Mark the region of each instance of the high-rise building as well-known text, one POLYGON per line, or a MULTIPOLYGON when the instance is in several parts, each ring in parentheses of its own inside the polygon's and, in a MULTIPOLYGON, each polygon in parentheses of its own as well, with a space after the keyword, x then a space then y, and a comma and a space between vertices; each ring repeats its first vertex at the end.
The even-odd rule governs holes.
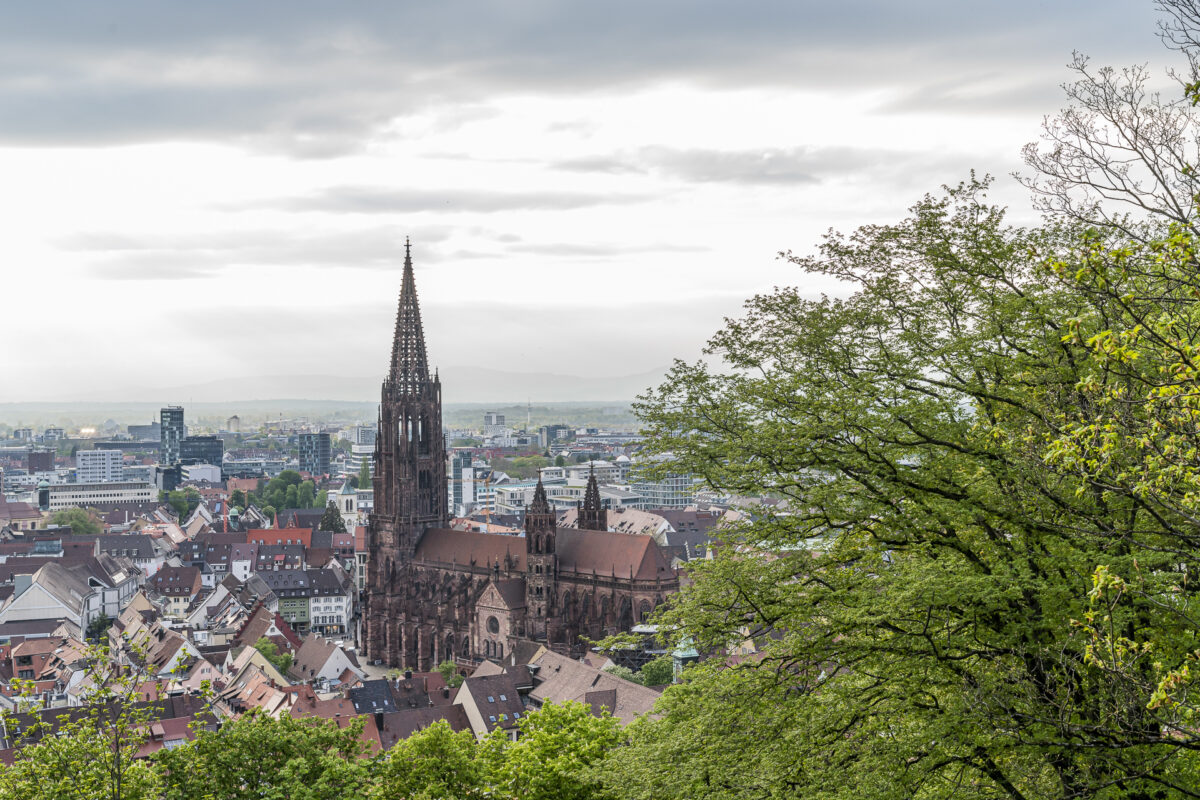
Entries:
POLYGON ((352 439, 352 444, 365 445, 373 446, 377 437, 377 426, 373 424, 371 425, 357 425, 353 428, 352 439))
POLYGON ((223 462, 223 441, 220 437, 213 435, 197 435, 195 436, 186 436, 181 440, 178 462, 185 465, 208 464, 220 467, 223 462))
POLYGON ((54 451, 45 449, 35 449, 31 448, 28 452, 27 457, 27 469, 30 474, 52 471, 54 468, 54 451))
POLYGON ((143 441, 159 440, 161 443, 162 433, 161 425, 159 421, 154 421, 145 425, 136 424, 129 425, 127 429, 130 437, 136 440, 143 441))
POLYGON ((449 504, 450 514, 455 515, 465 512, 465 504, 474 501, 474 494, 470 487, 473 476, 473 467, 474 453, 469 450, 456 450, 451 452, 450 461, 450 481, 449 504))
POLYGON ((634 492, 645 498, 645 508, 650 509, 660 508, 671 509, 682 509, 695 502, 694 494, 697 481, 693 475, 671 473, 658 480, 652 480, 641 477, 633 481, 631 487, 634 492))
POLYGON ((555 442, 564 439, 569 439, 572 431, 572 429, 563 424, 555 424, 551 425, 543 426, 539 429, 539 442, 541 446, 547 448, 555 442))
POLYGON ((167 467, 179 463, 181 454, 180 449, 181 444, 186 435, 186 427, 184 423, 184 409, 180 406, 169 406, 161 409, 160 416, 160 463, 167 467))
POLYGON ((330 470, 330 457, 331 451, 330 434, 323 433, 303 433, 299 435, 299 464, 301 472, 307 472, 313 475, 327 475, 330 470))
POLYGON ((485 438, 491 438, 504 435, 508 430, 505 419, 505 415, 494 412, 486 412, 484 415, 484 421, 483 432, 485 438))
POLYGON ((79 450, 76 455, 76 482, 82 484, 114 483, 124 481, 123 454, 121 450, 96 450, 79 450))

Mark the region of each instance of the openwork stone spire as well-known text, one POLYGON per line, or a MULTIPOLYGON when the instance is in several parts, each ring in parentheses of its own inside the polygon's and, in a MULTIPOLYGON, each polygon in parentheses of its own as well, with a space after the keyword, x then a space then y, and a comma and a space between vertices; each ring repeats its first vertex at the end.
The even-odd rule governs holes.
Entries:
POLYGON ((528 509, 528 513, 541 514, 546 514, 550 513, 550 509, 544 486, 539 475, 539 479, 535 489, 534 497, 528 509))
POLYGON ((427 354, 412 264, 410 242, 406 239, 406 253, 395 328, 388 386, 394 394, 417 394, 423 386, 429 382, 427 354))
POLYGON ((589 476, 582 505, 578 508, 578 526, 581 529, 607 531, 607 511, 603 505, 595 475, 593 463, 589 476))

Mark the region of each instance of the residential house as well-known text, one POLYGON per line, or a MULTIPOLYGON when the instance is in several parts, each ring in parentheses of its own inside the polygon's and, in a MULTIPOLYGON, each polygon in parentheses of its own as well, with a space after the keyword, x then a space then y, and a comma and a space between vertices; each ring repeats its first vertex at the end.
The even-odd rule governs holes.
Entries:
POLYGON ((200 568, 192 566, 179 567, 168 566, 162 568, 147 584, 161 598, 164 615, 179 620, 184 619, 190 606, 200 593, 203 587, 200 568))
POLYGON ((16 575, 13 592, 0 607, 0 624, 12 622, 40 620, 67 620, 83 631, 104 612, 103 593, 75 570, 51 561, 41 566, 31 575, 16 575))
POLYGON ((311 632, 303 642, 288 673, 289 678, 301 682, 329 685, 335 685, 360 681, 364 677, 364 673, 353 657, 335 643, 311 632))
POLYGON ((477 738, 482 738, 497 729, 505 730, 511 738, 516 739, 518 722, 526 711, 516 679, 509 672, 500 672, 496 674, 468 677, 459 688, 452 704, 462 707, 477 738))
POLYGON ((620 720, 623 725, 628 724, 637 717, 650 712, 661 693, 654 689, 639 685, 552 651, 544 650, 529 662, 528 667, 533 676, 534 686, 528 696, 531 706, 538 707, 548 701, 559 703, 574 701, 587 704, 597 716, 603 709, 620 720))

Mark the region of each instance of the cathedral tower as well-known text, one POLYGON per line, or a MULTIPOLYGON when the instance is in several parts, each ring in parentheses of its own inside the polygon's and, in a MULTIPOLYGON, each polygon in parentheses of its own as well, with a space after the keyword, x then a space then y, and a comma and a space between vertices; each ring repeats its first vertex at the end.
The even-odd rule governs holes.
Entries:
POLYGON ((369 600, 367 645, 370 657, 388 660, 395 649, 385 644, 390 599, 402 594, 405 569, 423 532, 429 528, 447 526, 445 443, 442 432, 441 387, 437 374, 430 375, 412 264, 410 244, 406 241, 406 252, 388 376, 382 386, 378 433, 374 453, 374 508, 369 521, 369 600))
POLYGON ((557 559, 556 554, 556 516, 549 504, 540 476, 532 502, 527 509, 524 520, 526 552, 526 609, 530 637, 541 638, 546 636, 547 617, 553 613, 553 602, 556 592, 557 559))
POLYGON ((607 510, 602 504, 593 464, 585 491, 584 501, 578 510, 578 525, 579 529, 607 531, 607 510))

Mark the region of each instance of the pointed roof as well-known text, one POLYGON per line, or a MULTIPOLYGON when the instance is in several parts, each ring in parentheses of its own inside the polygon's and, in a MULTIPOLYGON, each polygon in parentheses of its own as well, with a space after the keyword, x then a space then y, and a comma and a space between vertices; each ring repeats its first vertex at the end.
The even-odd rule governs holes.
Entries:
POLYGON ((398 306, 388 384, 393 391, 402 394, 412 394, 429 381, 427 357, 412 264, 410 242, 406 239, 406 251, 402 283, 398 306))
POLYGON ((596 480, 593 464, 586 487, 583 503, 583 509, 593 511, 599 511, 602 507, 598 484, 596 480))
POLYGON ((544 486, 541 477, 539 476, 533 499, 527 510, 527 514, 550 514, 550 508, 544 486))

